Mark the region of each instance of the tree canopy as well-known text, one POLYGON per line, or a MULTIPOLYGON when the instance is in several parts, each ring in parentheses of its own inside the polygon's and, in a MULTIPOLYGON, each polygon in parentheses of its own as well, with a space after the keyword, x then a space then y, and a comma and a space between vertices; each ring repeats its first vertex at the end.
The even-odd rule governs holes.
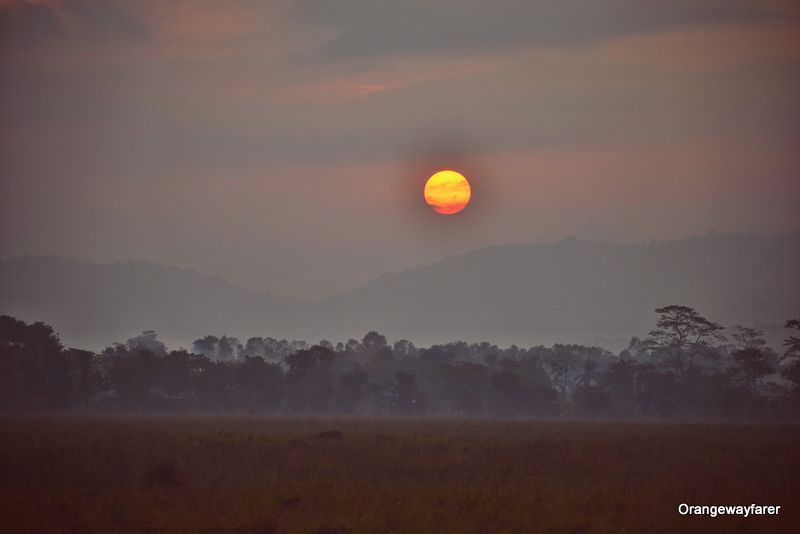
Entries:
MULTIPOLYGON (((55 331, 43 322, 27 323, 6 315, 0 318, 0 409, 7 411, 32 410, 86 410, 236 412, 275 414, 348 414, 483 417, 658 419, 681 418, 770 420, 791 419, 800 416, 800 339, 787 335, 783 356, 769 348, 760 329, 737 325, 728 329, 732 343, 728 343, 724 328, 687 306, 672 305, 656 309, 656 326, 643 341, 636 338, 618 355, 594 346, 566 345, 501 348, 488 342, 468 343, 462 341, 419 348, 406 339, 391 343, 377 332, 336 344, 324 340, 317 344, 266 337, 251 337, 243 343, 232 336, 207 334, 193 342, 191 350, 171 350, 149 330, 97 353, 64 347, 55 331)), ((792 319, 785 324, 792 331, 800 330, 800 320, 792 319)))

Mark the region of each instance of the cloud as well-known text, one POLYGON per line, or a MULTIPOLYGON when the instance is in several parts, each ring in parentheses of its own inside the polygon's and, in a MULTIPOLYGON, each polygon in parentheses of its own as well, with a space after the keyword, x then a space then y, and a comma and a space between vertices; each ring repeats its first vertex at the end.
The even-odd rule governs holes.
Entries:
POLYGON ((463 55, 534 44, 553 46, 565 46, 595 42, 628 34, 659 31, 679 26, 770 18, 785 16, 786 7, 777 1, 769 3, 741 0, 679 0, 643 3, 639 0, 609 0, 602 2, 586 2, 578 0, 563 0, 559 2, 528 2, 512 0, 499 0, 494 2, 470 1, 426 1, 393 2, 369 0, 347 0, 335 3, 325 0, 301 0, 295 4, 295 15, 301 22, 329 28, 334 35, 310 54, 315 59, 325 61, 358 58, 374 58, 401 54, 418 55, 426 54, 463 55))
POLYGON ((88 0, 61 1, 57 0, 21 0, 19 1, 6 1, 0 4, 0 25, 6 42, 17 43, 29 43, 44 39, 51 39, 68 35, 97 40, 120 38, 141 38, 148 34, 148 28, 144 21, 131 10, 128 2, 88 0))
POLYGON ((59 13, 49 5, 25 2, 10 2, 6 1, 0 4, 0 48, 5 49, 12 45, 23 46, 35 42, 45 36, 62 31, 59 13))

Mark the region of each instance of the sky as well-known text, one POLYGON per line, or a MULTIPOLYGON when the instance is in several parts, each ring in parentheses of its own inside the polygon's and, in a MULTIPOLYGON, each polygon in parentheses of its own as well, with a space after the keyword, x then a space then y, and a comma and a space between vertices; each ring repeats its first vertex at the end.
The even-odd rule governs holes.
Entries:
POLYGON ((560 1, 344 0, 187 2, 163 0, 0 0, 0 257, 48 254, 104 262, 144 259, 220 275, 241 286, 279 296, 320 299, 361 286, 382 273, 400 271, 488 245, 555 242, 568 236, 625 242, 681 238, 715 231, 775 234, 800 230, 800 4, 791 0, 560 1), (425 203, 422 192, 426 177, 448 167, 470 179, 473 202, 457 216, 436 215, 425 203))

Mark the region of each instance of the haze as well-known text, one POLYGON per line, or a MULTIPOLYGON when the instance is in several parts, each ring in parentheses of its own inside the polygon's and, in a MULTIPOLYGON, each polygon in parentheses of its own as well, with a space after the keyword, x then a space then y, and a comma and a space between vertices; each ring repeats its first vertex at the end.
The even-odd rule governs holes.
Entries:
POLYGON ((0 135, 0 256, 53 254, 102 262, 133 259, 176 265, 222 276, 239 285, 278 296, 321 299, 365 284, 374 277, 492 244, 556 242, 566 236, 626 242, 681 238, 711 231, 778 234, 797 230, 800 162, 800 8, 791 1, 681 1, 657 4, 626 0, 598 2, 427 2, 377 3, 370 0, 281 2, 29 1, 0 1, 2 131, 0 135), (473 203, 458 217, 438 218, 424 205, 422 183, 437 167, 463 170, 474 187, 473 203))

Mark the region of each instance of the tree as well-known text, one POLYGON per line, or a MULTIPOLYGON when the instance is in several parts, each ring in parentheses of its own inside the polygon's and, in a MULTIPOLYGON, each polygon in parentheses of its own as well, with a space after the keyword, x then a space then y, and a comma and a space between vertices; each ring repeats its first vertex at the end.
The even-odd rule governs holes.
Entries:
POLYGON ((194 341, 195 352, 180 350, 168 352, 154 331, 146 331, 124 343, 116 343, 99 353, 64 348, 51 326, 0 316, 0 410, 26 410, 114 408, 128 410, 177 410, 279 412, 285 408, 294 413, 364 413, 492 415, 504 417, 551 417, 561 412, 568 416, 655 417, 781 417, 800 406, 800 319, 786 322, 791 331, 779 368, 786 381, 766 382, 780 361, 757 328, 734 326, 729 333, 734 344, 714 347, 710 343, 721 338, 720 326, 705 319, 689 307, 673 306, 661 308, 658 326, 644 342, 634 339, 618 358, 596 346, 568 345, 499 348, 487 343, 454 342, 418 349, 405 340, 391 346, 375 332, 349 344, 350 353, 343 343, 307 346, 304 341, 251 337, 244 349, 235 338, 207 336, 194 341), (726 355, 727 367, 694 365, 695 358, 726 355))
POLYGON ((557 403, 558 393, 552 387, 542 369, 541 373, 544 377, 531 374, 525 371, 518 361, 509 358, 505 358, 498 363, 501 370, 492 374, 490 379, 493 398, 491 409, 495 415, 515 417, 521 415, 538 417, 556 415, 558 408, 557 403))
POLYGON ((623 355, 630 356, 626 349, 617 361, 610 364, 599 380, 608 392, 610 401, 616 413, 626 416, 631 416, 635 413, 637 400, 637 375, 640 365, 630 357, 622 357, 623 355))
MULTIPOLYGON (((800 337, 789 335, 784 341, 784 346, 786 346, 785 356, 790 357, 800 357, 800 337)), ((785 327, 792 329, 800 330, 800 319, 792 319, 787 321, 785 327)))
POLYGON ((368 380, 368 375, 362 369, 354 369, 343 374, 339 378, 338 397, 338 404, 340 409, 347 413, 353 413, 358 412, 361 403, 364 397, 368 380))
POLYGON ((344 351, 350 354, 355 356, 362 352, 363 348, 361 342, 355 339, 351 338, 345 343, 344 351))
POLYGON ((647 343, 638 337, 635 336, 630 339, 628 346, 625 350, 628 357, 633 358, 640 361, 644 359, 648 354, 649 350, 650 350, 647 343))
POLYGON ((710 342, 714 340, 720 341, 726 339, 722 332, 724 327, 707 319, 690 307, 675 305, 671 305, 654 310, 659 314, 656 329, 651 331, 645 342, 646 346, 657 353, 661 358, 664 365, 668 368, 674 369, 680 377, 685 378, 687 372, 694 367, 696 356, 714 357, 711 351, 710 342))
POLYGON ((232 363, 212 360, 205 356, 201 356, 198 363, 200 367, 196 377, 196 403, 202 409, 208 411, 230 410, 235 407, 232 385, 236 382, 236 368, 232 363))
POLYGON ((563 396, 567 395, 571 382, 571 377, 578 367, 579 363, 579 357, 571 351, 566 346, 560 345, 555 345, 551 354, 545 357, 544 363, 550 373, 552 380, 563 396))
POLYGON ((195 393, 195 376, 202 365, 202 356, 193 354, 183 349, 169 352, 165 357, 158 362, 158 371, 154 381, 163 391, 164 395, 170 398, 183 400, 190 399, 195 393))
POLYGON ((101 391, 102 379, 97 355, 89 351, 74 349, 68 349, 64 353, 68 370, 69 398, 67 408, 88 409, 101 391))
POLYGON ((492 407, 492 411, 498 415, 514 416, 523 411, 523 387, 521 383, 520 376, 510 370, 504 369, 491 375, 491 383, 494 393, 495 401, 492 407))
POLYGON ((126 344, 130 353, 137 353, 147 351, 157 356, 165 356, 167 353, 167 349, 165 344, 159 340, 156 331, 148 330, 143 332, 138 336, 127 340, 126 344))
POLYGON ((362 348, 367 358, 383 350, 388 349, 387 339, 382 335, 374 331, 370 331, 362 338, 362 348))
POLYGON ((457 361, 452 363, 442 365, 435 371, 435 389, 441 396, 452 413, 459 413, 467 415, 475 415, 483 411, 486 394, 490 386, 489 368, 481 364, 463 361, 457 361))
POLYGON ((219 339, 217 336, 207 335, 205 337, 195 340, 192 345, 193 352, 203 355, 210 359, 216 358, 217 346, 219 339))
POLYGON ((329 401, 333 399, 334 385, 333 363, 334 353, 329 349, 318 345, 289 355, 285 359, 288 369, 286 377, 289 408, 296 412, 308 412, 312 411, 323 412, 330 411, 332 407, 329 401))
POLYGON ((656 365, 649 363, 637 365, 635 374, 636 378, 636 397, 637 407, 643 415, 655 415, 661 417, 668 417, 674 414, 680 400, 680 390, 677 383, 675 374, 671 372, 666 372, 660 369, 656 365))
POLYGON ((61 342, 51 326, 41 322, 37 322, 29 324, 8 315, 1 315, 0 320, 0 347, 24 349, 33 352, 57 352, 63 349, 61 342))
POLYGON ((392 394, 392 408, 398 413, 407 415, 417 413, 419 408, 417 402, 418 392, 415 375, 404 371, 398 371, 395 376, 395 383, 392 394))
POLYGON ((579 414, 594 417, 608 414, 611 403, 611 398, 608 392, 601 386, 594 384, 580 384, 576 389, 574 395, 574 403, 579 414))
POLYGON ((242 351, 242 347, 238 339, 234 337, 229 337, 224 335, 218 340, 217 347, 216 358, 221 361, 236 361, 239 357, 242 351))
POLYGON ((403 339, 398 341, 393 344, 392 350, 394 354, 400 357, 407 357, 416 356, 417 350, 414 344, 407 340, 403 339))
POLYGON ((0 385, 16 393, 11 398, 3 399, 6 407, 27 408, 54 408, 65 407, 69 402, 69 364, 63 350, 63 346, 51 326, 38 322, 29 324, 4 314, 0 319, 0 366, 4 373, 0 385))
POLYGON ((267 344, 263 337, 251 337, 247 339, 243 351, 245 356, 266 358, 267 354, 267 344))
POLYGON ((390 348, 384 346, 384 348, 370 355, 365 365, 365 367, 370 373, 372 379, 378 380, 384 382, 391 381, 399 367, 399 362, 390 348))
POLYGON ((152 391, 158 371, 158 365, 157 356, 148 350, 143 349, 126 357, 119 357, 112 360, 109 372, 109 382, 119 407, 125 409, 134 409, 151 408, 152 391))
MULTIPOLYGON (((800 340, 797 336, 789 335, 783 343, 787 348, 781 360, 782 364, 781 374, 792 386, 792 402, 796 410, 800 407, 800 340)), ((800 330, 800 319, 792 319, 787 321, 786 328, 800 330)))
POLYGON ((283 396, 284 378, 283 371, 279 365, 272 363, 267 363, 261 356, 245 356, 243 362, 236 367, 236 381, 238 392, 238 400, 243 408, 252 413, 265 411, 276 412, 283 396))
POLYGON ((763 336, 763 331, 754 328, 735 325, 733 328, 733 332, 732 336, 736 344, 738 350, 752 349, 761 350, 767 343, 763 336))
POLYGON ((763 332, 754 328, 745 327, 737 325, 733 327, 734 332, 732 336, 737 344, 737 349, 732 353, 731 357, 735 365, 733 372, 735 378, 743 383, 748 393, 751 397, 757 394, 760 380, 774 371, 773 365, 765 348, 767 342, 763 337, 763 332))
POLYGON ((577 387, 587 387, 593 385, 598 375, 598 365, 596 361, 585 357, 581 364, 579 373, 576 378, 577 387))

